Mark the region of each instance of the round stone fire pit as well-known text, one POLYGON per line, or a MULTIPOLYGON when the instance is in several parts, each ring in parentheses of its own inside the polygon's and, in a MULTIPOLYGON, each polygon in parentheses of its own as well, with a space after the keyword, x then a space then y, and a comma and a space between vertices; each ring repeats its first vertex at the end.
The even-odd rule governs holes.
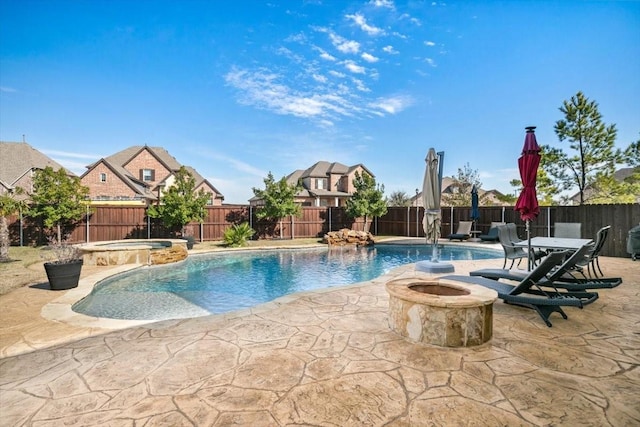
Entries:
POLYGON ((493 303, 497 298, 497 293, 491 289, 446 279, 432 278, 417 278, 413 277, 394 280, 386 283, 386 288, 389 294, 389 325, 395 332, 412 341, 447 347, 468 347, 483 344, 492 338, 492 311, 493 303))

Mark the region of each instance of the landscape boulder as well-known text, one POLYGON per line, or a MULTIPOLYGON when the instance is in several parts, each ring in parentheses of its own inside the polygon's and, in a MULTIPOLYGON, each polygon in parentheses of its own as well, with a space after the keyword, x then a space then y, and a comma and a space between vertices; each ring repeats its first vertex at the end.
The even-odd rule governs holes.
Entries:
POLYGON ((331 231, 324 235, 323 242, 331 245, 341 246, 348 245, 365 246, 373 245, 374 243, 373 235, 368 232, 351 230, 349 229, 342 229, 338 231, 331 231))

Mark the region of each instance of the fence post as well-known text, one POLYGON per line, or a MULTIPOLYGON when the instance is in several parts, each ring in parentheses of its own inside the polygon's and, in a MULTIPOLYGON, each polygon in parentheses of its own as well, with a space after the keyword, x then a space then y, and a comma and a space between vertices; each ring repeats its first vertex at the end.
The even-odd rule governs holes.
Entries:
POLYGON ((290 215, 291 221, 291 238, 293 241, 294 237, 294 215, 290 215))
POLYGON ((203 222, 200 222, 200 242, 202 243, 204 241, 203 236, 203 230, 204 232, 203 226, 203 222))
POLYGON ((411 207, 407 206, 407 214, 406 218, 407 218, 406 222, 407 226, 407 237, 410 237, 410 208, 411 207))
POLYGON ((89 243, 90 237, 90 226, 89 221, 90 223, 89 216, 89 206, 87 203, 86 208, 86 242, 89 243))
POLYGON ((332 225, 331 212, 331 208, 332 207, 328 206, 328 232, 331 232, 332 230, 332 225))
POLYGON ((19 229, 20 243, 20 247, 24 246, 23 245, 23 221, 22 208, 20 208, 19 211, 19 225, 20 225, 19 229))
POLYGON ((450 211, 450 234, 454 234, 454 208, 455 207, 451 206, 450 211))
POLYGON ((550 237, 551 235, 551 221, 550 219, 551 211, 550 207, 547 207, 547 236, 550 237))

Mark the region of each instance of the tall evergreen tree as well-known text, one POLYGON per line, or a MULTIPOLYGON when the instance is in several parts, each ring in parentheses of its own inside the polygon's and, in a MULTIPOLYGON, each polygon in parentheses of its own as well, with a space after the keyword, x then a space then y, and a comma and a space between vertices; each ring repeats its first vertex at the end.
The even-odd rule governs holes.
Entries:
POLYGON ((256 216, 260 219, 266 218, 278 221, 279 227, 280 238, 283 239, 282 230, 283 229, 282 222, 283 218, 289 215, 299 216, 301 213, 301 206, 295 202, 295 196, 302 188, 300 183, 293 184, 289 184, 284 176, 277 183, 270 171, 264 180, 265 188, 264 190, 253 188, 254 195, 262 200, 264 204, 257 209, 256 216))
POLYGON ((614 148, 617 132, 615 125, 605 125, 598 109, 598 104, 594 101, 590 101, 581 91, 569 100, 564 101, 560 110, 566 118, 557 121, 554 127, 555 132, 561 142, 567 141, 572 152, 568 153, 561 149, 545 145, 541 147, 544 154, 542 166, 558 186, 560 190, 569 190, 577 187, 581 206, 585 201, 585 189, 591 187, 599 180, 605 181, 611 179, 615 171, 615 166, 620 160, 619 154, 614 148))
POLYGON ((370 228, 370 219, 376 216, 381 216, 387 213, 387 205, 384 196, 384 185, 377 185, 374 177, 364 172, 360 175, 357 171, 353 180, 354 186, 356 190, 346 203, 346 209, 347 215, 353 218, 365 217, 364 231, 368 232, 370 228))

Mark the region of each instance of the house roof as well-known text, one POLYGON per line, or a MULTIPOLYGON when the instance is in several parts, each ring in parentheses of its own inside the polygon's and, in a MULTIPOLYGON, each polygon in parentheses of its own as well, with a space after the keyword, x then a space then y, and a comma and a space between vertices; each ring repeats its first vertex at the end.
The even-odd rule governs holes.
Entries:
POLYGON ((43 169, 49 166, 56 170, 62 168, 66 170, 68 175, 75 176, 75 174, 71 172, 55 161, 42 153, 25 142, 0 142, 0 179, 5 185, 11 187, 23 176, 32 169, 43 169))
POLYGON ((102 163, 108 168, 130 188, 137 194, 142 197, 148 199, 156 200, 157 196, 153 193, 147 184, 141 181, 132 175, 122 166, 114 164, 105 158, 103 158, 91 165, 91 167, 81 176, 84 177, 99 164, 102 163))
MULTIPOLYGON (((113 164, 124 166, 125 165, 134 158, 142 151, 146 149, 164 165, 168 169, 172 171, 176 171, 182 166, 174 157, 169 154, 167 150, 161 147, 153 147, 145 145, 143 146, 132 146, 105 158, 113 164)), ((93 165, 88 166, 92 167, 93 165)))
POLYGON ((199 174, 193 167, 189 166, 185 166, 186 169, 191 173, 195 180, 195 184, 196 188, 203 184, 203 183, 208 185, 216 194, 216 196, 217 196, 224 199, 224 196, 206 179, 199 174))
POLYGON ((302 171, 301 172, 300 178, 326 177, 331 174, 345 175, 360 167, 373 177, 375 176, 362 164, 357 164, 350 167, 338 162, 319 161, 307 169, 302 171))

